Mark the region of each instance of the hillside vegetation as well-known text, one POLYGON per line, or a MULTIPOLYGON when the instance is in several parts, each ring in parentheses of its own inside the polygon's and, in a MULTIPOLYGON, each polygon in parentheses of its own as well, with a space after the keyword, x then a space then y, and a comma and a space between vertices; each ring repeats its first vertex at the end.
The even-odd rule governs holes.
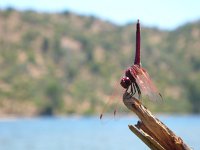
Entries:
MULTIPOLYGON (((31 11, 20 12, 11 9, 0 11, 0 66, 1 70, 0 75, 0 115, 21 115, 26 116, 64 114, 78 114, 82 115, 97 114, 102 110, 109 97, 114 93, 114 102, 120 102, 122 108, 121 96, 124 90, 119 86, 120 79, 125 69, 133 63, 135 44, 135 23, 122 26, 103 21, 91 16, 80 16, 67 11, 60 14, 52 14, 38 13, 31 11)), ((164 97, 164 101, 158 104, 145 101, 146 105, 152 110, 157 112, 180 113, 200 113, 200 26, 200 22, 192 22, 184 25, 172 31, 164 31, 154 28, 149 28, 142 25, 141 35, 142 39, 142 65, 147 69, 153 80, 164 97)), ((113 111, 115 105, 109 105, 107 111, 113 111)))

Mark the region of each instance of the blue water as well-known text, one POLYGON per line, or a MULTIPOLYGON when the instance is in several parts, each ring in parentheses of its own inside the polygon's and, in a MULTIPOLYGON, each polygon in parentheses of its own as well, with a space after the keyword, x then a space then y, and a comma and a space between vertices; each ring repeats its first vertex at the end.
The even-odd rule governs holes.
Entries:
MULTIPOLYGON (((136 117, 131 117, 112 119, 114 118, 107 118, 102 121, 100 121, 98 117, 89 117, 85 118, 72 117, 68 118, 46 118, 26 119, 4 120, 0 120, 0 150, 109 150, 124 150, 129 149, 138 150, 142 150, 149 149, 127 128, 128 124, 134 124, 138 121, 136 117)), ((184 141, 194 149, 196 150, 200 150, 200 116, 157 116, 162 121, 178 135, 182 137, 184 141)))

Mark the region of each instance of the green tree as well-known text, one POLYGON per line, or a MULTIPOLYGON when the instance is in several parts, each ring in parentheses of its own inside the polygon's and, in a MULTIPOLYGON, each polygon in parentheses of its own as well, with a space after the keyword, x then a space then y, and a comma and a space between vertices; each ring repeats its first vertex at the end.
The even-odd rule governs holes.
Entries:
POLYGON ((200 77, 197 78, 199 79, 193 80, 188 81, 187 88, 188 86, 188 97, 191 102, 192 106, 192 112, 195 113, 200 113, 200 77))
POLYGON ((46 86, 45 94, 48 100, 48 104, 46 106, 45 110, 48 110, 49 112, 55 110, 61 109, 63 100, 62 97, 63 94, 61 85, 55 80, 51 80, 50 82, 49 80, 46 86))
POLYGON ((48 38, 44 38, 42 44, 41 49, 43 53, 46 53, 49 49, 49 42, 48 38))

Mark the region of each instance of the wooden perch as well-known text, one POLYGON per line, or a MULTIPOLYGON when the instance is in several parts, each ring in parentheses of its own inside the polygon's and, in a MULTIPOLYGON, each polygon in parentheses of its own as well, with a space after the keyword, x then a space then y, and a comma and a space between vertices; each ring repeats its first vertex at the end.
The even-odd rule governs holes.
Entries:
POLYGON ((153 150, 191 150, 183 141, 180 137, 176 136, 170 129, 154 116, 151 113, 145 106, 143 106, 139 100, 133 97, 131 97, 129 93, 125 92, 123 96, 123 101, 127 108, 131 110, 138 116, 141 121, 138 121, 138 122, 135 126, 129 125, 129 129, 144 142, 147 146, 153 150))

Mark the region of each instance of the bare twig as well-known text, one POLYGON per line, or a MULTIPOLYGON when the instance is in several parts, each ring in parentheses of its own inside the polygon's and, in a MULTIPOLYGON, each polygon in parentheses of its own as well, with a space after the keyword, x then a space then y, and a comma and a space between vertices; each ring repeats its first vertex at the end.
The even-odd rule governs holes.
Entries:
POLYGON ((123 96, 123 100, 124 104, 138 116, 141 121, 138 121, 138 122, 135 126, 129 125, 129 129, 141 139, 147 146, 153 150, 190 150, 190 148, 184 143, 182 139, 174 134, 170 129, 154 116, 152 114, 145 106, 143 106, 139 100, 135 98, 130 96, 130 94, 126 92, 123 96))

